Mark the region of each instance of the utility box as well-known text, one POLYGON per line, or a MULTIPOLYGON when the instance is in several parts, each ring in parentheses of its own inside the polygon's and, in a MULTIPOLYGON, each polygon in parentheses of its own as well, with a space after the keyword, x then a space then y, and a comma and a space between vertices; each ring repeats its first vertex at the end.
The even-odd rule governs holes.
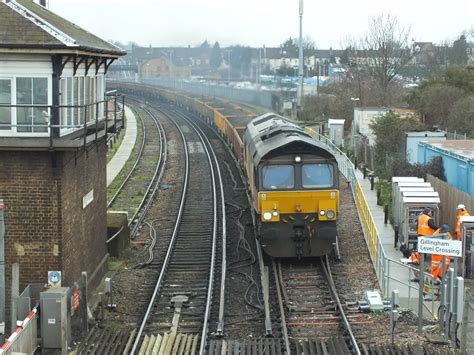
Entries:
POLYGON ((460 218, 461 228, 461 239, 463 243, 463 272, 462 276, 466 279, 474 279, 474 244, 474 216, 463 216, 460 218))
POLYGON ((392 177, 392 204, 393 220, 393 224, 395 228, 399 228, 401 223, 400 222, 400 215, 399 211, 400 201, 400 189, 403 187, 408 187, 419 188, 424 186, 419 186, 419 184, 426 184, 422 178, 412 177, 392 177))
POLYGON ((397 215, 399 222, 399 226, 401 226, 405 206, 403 202, 405 198, 439 198, 439 193, 434 191, 425 191, 421 190, 413 191, 404 191, 408 188, 401 188, 398 197, 398 203, 393 211, 394 216, 397 215))
POLYGON ((42 347, 46 349, 61 349, 66 352, 71 333, 70 321, 69 292, 69 287, 58 287, 56 288, 52 288, 40 293, 41 334, 42 342, 42 347))
POLYGON ((328 121, 329 133, 329 137, 332 142, 337 146, 342 146, 344 141, 344 124, 345 120, 341 119, 329 119, 328 121))
POLYGON ((405 197, 401 199, 402 204, 401 225, 400 231, 401 235, 400 239, 404 244, 409 246, 417 243, 418 235, 418 218, 425 208, 429 208, 434 212, 432 217, 435 223, 438 224, 439 218, 439 211, 440 197, 405 197))

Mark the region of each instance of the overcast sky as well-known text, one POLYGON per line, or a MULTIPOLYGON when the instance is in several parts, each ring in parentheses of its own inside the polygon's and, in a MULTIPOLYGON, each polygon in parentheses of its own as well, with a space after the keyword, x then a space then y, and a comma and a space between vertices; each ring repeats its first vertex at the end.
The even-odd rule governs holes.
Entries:
MULTIPOLYGON (((290 36, 294 37, 298 36, 299 26, 299 0, 108 0, 49 0, 49 9, 102 38, 109 40, 117 40, 123 43, 133 41, 145 46, 195 46, 207 39, 212 44, 217 40, 222 47, 235 44, 249 45, 255 47, 264 45, 268 47, 277 46, 290 36)), ((319 49, 342 48, 345 39, 349 36, 356 38, 366 32, 369 19, 382 13, 389 13, 397 17, 401 25, 411 28, 411 37, 417 41, 429 41, 437 43, 458 38, 462 31, 471 29, 474 25, 474 0, 453 0, 449 1, 433 0, 362 0, 316 1, 304 0, 303 28, 304 36, 311 36, 319 49)))

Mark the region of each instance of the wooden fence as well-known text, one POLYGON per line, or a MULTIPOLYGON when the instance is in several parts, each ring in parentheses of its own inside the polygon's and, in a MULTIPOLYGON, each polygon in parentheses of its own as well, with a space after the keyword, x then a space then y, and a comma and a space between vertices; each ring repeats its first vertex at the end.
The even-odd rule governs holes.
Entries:
POLYGON ((441 202, 440 209, 440 225, 447 224, 450 226, 451 233, 454 233, 456 228, 457 204, 464 204, 471 215, 474 215, 474 197, 439 179, 429 174, 427 176, 427 180, 439 194, 441 202))

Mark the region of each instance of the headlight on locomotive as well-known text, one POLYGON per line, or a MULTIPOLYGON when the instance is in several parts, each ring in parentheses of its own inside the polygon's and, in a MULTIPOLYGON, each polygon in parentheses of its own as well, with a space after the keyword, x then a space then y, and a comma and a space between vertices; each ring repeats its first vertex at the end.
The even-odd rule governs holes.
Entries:
POLYGON ((272 218, 272 213, 270 212, 264 212, 263 215, 263 219, 266 221, 270 221, 272 218))
POLYGON ((328 210, 326 213, 326 217, 329 219, 334 219, 335 217, 335 212, 332 210, 328 210))

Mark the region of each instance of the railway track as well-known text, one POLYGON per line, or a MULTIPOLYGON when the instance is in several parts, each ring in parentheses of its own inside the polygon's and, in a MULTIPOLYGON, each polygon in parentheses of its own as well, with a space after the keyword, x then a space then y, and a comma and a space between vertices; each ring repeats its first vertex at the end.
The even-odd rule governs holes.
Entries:
POLYGON ((313 264, 306 262, 295 264, 279 262, 273 264, 274 274, 278 284, 277 289, 280 306, 284 340, 287 353, 311 354, 315 351, 332 354, 360 354, 359 346, 352 332, 352 325, 356 322, 361 325, 360 313, 353 309, 341 304, 331 271, 328 259, 324 257, 319 263, 313 264))
POLYGON ((107 204, 108 210, 123 210, 129 212, 129 227, 131 231, 131 237, 134 238, 152 201, 154 196, 158 189, 161 178, 164 172, 167 158, 167 144, 166 137, 163 126, 160 121, 157 113, 138 103, 139 104, 132 104, 132 108, 139 118, 142 129, 142 140, 138 149, 136 158, 128 173, 124 178, 107 204))
POLYGON ((208 144, 201 134, 188 122, 179 121, 176 125, 180 131, 185 145, 185 160, 186 170, 180 207, 167 253, 163 262, 155 265, 153 260, 149 267, 161 270, 144 317, 131 350, 132 354, 138 353, 139 349, 149 346, 145 335, 156 338, 169 334, 167 341, 182 344, 183 348, 189 347, 203 353, 206 343, 210 310, 213 293, 213 286, 218 263, 223 260, 217 255, 218 239, 221 240, 224 213, 222 213, 222 183, 217 162, 208 144))

